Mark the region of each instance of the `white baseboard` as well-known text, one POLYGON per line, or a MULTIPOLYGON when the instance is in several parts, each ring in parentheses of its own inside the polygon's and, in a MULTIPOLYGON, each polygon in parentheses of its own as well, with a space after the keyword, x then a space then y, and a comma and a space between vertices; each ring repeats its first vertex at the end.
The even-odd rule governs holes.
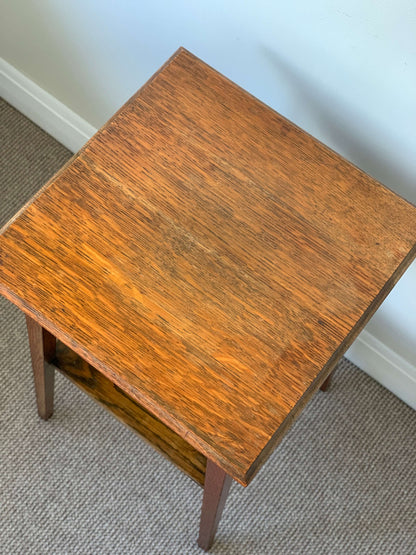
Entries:
POLYGON ((364 330, 349 349, 345 356, 352 362, 364 371, 414 409, 416 409, 416 367, 403 358, 380 341, 370 333, 364 330))
MULTIPOLYGON (((96 129, 1 58, 0 59, 0 95, 8 102, 73 152, 77 151, 96 131, 96 129)), ((416 368, 369 333, 364 330, 346 353, 347 358, 413 408, 416 409, 416 368)))
POLYGON ((78 151, 89 138, 96 132, 95 128, 8 63, 0 57, 0 95, 8 102, 70 150, 74 152, 78 151))

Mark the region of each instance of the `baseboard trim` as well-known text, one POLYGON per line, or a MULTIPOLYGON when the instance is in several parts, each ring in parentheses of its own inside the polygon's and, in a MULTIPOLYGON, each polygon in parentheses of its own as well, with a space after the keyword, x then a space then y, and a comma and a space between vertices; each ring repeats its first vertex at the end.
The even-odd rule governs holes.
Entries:
POLYGON ((416 367, 388 347, 371 334, 364 330, 355 341, 346 354, 347 358, 381 384, 414 409, 416 409, 416 367))
POLYGON ((8 63, 0 57, 0 93, 3 98, 67 148, 73 152, 78 151, 83 145, 97 130, 87 122, 8 63))

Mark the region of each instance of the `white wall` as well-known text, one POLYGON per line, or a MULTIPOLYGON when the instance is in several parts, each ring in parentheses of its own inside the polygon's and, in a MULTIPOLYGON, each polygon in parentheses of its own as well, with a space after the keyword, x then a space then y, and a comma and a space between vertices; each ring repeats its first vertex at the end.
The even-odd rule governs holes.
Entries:
MULTIPOLYGON (((5 60, 95 127, 99 127, 181 44, 255 95, 403 196, 416 204, 416 3, 412 0, 299 0, 288 2, 273 0, 177 0, 173 1, 107 0, 72 0, 68 2, 53 0, 13 0, 3 4, 0 22, 0 53, 5 60)), ((413 265, 367 327, 367 331, 386 346, 405 358, 416 385, 416 265, 413 265)))

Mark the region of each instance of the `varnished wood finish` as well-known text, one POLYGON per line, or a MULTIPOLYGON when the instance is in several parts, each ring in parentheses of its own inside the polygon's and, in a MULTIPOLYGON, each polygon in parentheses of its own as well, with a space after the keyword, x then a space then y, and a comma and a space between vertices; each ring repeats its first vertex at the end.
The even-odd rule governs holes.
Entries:
POLYGON ((181 49, 98 133, 33 202, 5 228, 1 237, 0 290, 124 391, 245 486, 249 482, 299 412, 416 255, 416 209, 186 51, 181 49))
MULTIPOLYGON (((53 414, 54 388, 54 369, 50 367, 46 367, 44 363, 44 344, 43 340, 44 336, 42 327, 34 320, 30 317, 26 315, 26 320, 33 372, 38 412, 42 419, 46 420, 53 414)), ((52 355, 49 349, 47 356, 52 355)), ((48 350, 51 346, 51 343, 48 343, 48 350)))
POLYGON ((207 464, 204 488, 203 503, 202 503, 198 544, 204 550, 209 550, 213 543, 218 526, 225 504, 232 481, 231 477, 228 475, 212 461, 208 460, 207 464))
POLYGON ((102 405, 120 420, 153 445, 156 449, 170 460, 199 484, 203 486, 205 478, 206 458, 197 451, 178 435, 132 400, 101 373, 96 370, 70 349, 58 341, 55 360, 53 362, 57 369, 102 405))

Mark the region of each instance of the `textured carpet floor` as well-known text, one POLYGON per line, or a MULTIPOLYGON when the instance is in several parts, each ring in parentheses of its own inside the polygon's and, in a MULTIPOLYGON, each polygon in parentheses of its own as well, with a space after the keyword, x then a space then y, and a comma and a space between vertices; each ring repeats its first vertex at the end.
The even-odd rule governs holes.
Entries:
MULTIPOLYGON (((202 490, 63 378, 57 375, 55 414, 49 422, 40 421, 36 414, 28 347, 22 314, 8 302, 0 299, 0 554, 189 554, 201 552, 195 544, 202 490)), ((353 554, 360 553, 395 554, 415 554, 416 442, 416 413, 350 363, 344 359, 338 367, 332 387, 326 394, 318 393, 248 489, 233 484, 212 552, 218 554, 353 554)), ((5 103, 0 102, 0 226, 71 156, 67 150, 5 103)))

